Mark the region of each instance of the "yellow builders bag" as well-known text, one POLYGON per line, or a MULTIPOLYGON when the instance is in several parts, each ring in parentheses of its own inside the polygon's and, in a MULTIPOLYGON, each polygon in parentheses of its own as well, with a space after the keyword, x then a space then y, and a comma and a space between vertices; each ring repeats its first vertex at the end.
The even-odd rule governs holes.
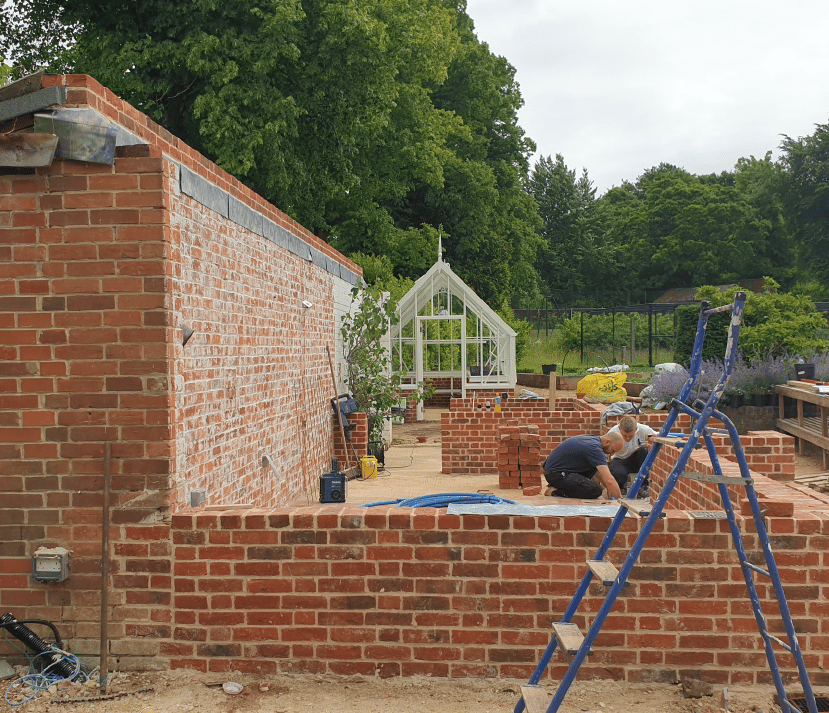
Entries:
POLYGON ((623 386, 626 380, 627 374, 622 372, 617 373, 597 373, 589 375, 579 381, 576 388, 577 392, 582 392, 587 396, 596 398, 603 403, 613 403, 619 401, 626 401, 627 393, 623 386))

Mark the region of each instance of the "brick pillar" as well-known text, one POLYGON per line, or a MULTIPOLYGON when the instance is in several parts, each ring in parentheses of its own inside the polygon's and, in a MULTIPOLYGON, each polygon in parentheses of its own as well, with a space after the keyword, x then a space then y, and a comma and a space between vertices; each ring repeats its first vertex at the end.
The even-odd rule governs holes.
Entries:
POLYGON ((499 488, 504 489, 514 489, 541 486, 541 465, 539 429, 537 425, 521 424, 515 419, 510 419, 507 424, 499 429, 498 461, 499 477, 499 488))

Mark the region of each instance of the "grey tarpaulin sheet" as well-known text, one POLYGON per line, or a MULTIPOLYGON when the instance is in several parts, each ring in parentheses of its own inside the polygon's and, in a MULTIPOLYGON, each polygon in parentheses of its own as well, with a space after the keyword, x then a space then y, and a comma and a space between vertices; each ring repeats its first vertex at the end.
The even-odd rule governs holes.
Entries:
POLYGON ((491 503, 470 504, 460 503, 450 503, 447 510, 448 514, 518 515, 535 516, 590 516, 611 518, 615 516, 619 509, 619 505, 557 505, 537 506, 521 504, 491 503))

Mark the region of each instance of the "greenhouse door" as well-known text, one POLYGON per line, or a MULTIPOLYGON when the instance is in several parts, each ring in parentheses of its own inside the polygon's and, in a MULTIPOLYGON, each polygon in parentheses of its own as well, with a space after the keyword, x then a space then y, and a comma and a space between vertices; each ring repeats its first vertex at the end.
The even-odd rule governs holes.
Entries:
MULTIPOLYGON (((441 315, 439 316, 418 316, 415 343, 415 370, 417 383, 421 385, 427 372, 431 376, 439 376, 444 373, 460 373, 462 397, 466 397, 466 337, 462 315, 441 315)), ((425 418, 423 402, 417 404, 417 420, 421 422, 425 418)))

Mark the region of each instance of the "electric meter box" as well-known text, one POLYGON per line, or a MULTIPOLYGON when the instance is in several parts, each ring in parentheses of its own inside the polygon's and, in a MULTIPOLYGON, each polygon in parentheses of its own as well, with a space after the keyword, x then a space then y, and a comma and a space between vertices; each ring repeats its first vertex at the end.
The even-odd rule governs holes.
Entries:
POLYGON ((69 551, 62 547, 50 548, 40 547, 32 556, 32 575, 34 579, 41 581, 63 581, 68 578, 69 574, 68 564, 69 556, 69 551))

